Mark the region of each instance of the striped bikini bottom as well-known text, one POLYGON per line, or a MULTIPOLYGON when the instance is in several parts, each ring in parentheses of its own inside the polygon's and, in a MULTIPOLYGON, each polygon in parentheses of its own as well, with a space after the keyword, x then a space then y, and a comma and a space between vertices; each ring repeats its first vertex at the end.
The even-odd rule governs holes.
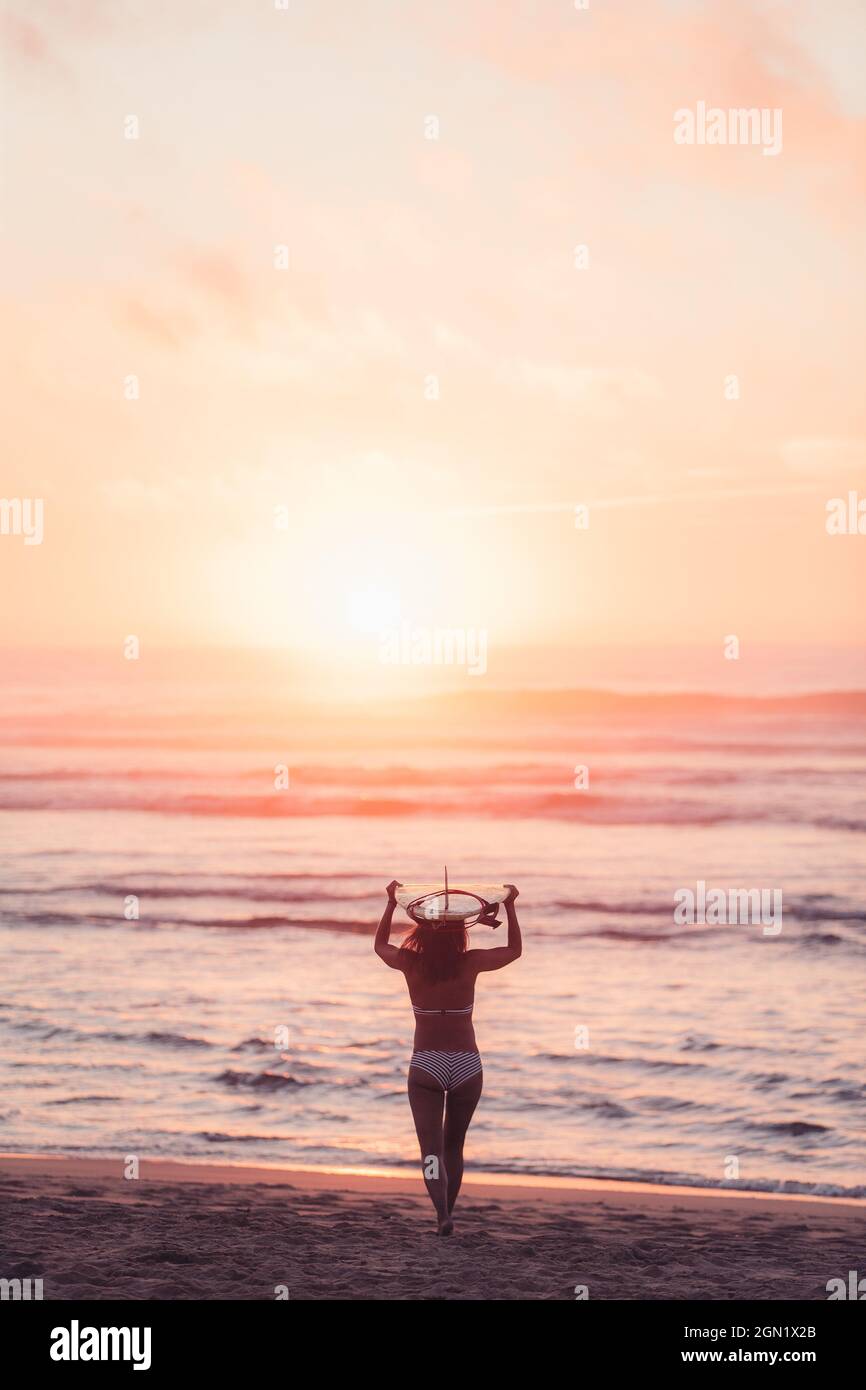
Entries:
POLYGON ((414 1067, 422 1070, 433 1076, 446 1092, 460 1085, 471 1078, 482 1074, 482 1062, 478 1051, 451 1051, 423 1050, 413 1052, 410 1063, 410 1068, 414 1067))

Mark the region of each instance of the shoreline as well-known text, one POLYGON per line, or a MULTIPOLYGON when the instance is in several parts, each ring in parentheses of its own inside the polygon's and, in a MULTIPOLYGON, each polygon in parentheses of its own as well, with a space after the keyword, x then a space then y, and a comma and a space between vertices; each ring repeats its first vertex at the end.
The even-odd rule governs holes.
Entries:
MULTIPOLYGON (((526 1203, 532 1199, 571 1205, 618 1200, 636 1206, 657 1206, 671 1201, 704 1209, 707 1205, 740 1207, 746 1202, 752 1211, 765 1207, 780 1212, 842 1209, 866 1219, 866 1201, 848 1197, 717 1188, 611 1179, 470 1172, 464 1174, 463 1195, 526 1203)), ((285 1186, 306 1192, 327 1191, 366 1194, 425 1196, 420 1176, 403 1169, 360 1166, 305 1166, 159 1158, 141 1158, 139 1181, 153 1183, 189 1183, 237 1186, 285 1186)), ((123 1159, 59 1154, 12 1153, 0 1151, 0 1176, 69 1178, 128 1183, 123 1174, 123 1159)))

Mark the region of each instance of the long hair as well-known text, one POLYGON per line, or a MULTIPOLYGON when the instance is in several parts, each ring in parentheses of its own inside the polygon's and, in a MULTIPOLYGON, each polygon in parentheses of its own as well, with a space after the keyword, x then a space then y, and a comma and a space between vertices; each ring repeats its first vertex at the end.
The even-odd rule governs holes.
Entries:
POLYGON ((402 943, 400 949, 414 953, 417 957, 417 965, 423 979, 431 983, 452 979, 457 975, 460 958, 466 952, 468 944, 468 934, 465 928, 437 928, 432 925, 418 923, 402 943))

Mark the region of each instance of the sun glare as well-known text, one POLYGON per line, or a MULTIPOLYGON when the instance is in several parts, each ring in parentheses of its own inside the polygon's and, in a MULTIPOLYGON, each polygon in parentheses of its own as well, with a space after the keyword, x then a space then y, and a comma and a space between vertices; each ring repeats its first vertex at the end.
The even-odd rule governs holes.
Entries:
POLYGON ((401 615, 401 606, 399 597, 391 591, 372 586, 366 588, 353 590, 348 596, 346 605, 348 621, 353 631, 365 635, 376 635, 398 623, 401 615))

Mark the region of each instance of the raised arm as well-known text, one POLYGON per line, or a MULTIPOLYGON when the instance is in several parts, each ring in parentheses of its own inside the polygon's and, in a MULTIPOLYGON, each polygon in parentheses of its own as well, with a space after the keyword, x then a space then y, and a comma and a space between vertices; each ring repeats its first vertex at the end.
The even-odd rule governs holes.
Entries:
POLYGON ((519 892, 514 885, 504 885, 509 889, 509 893, 503 904, 507 912, 508 929, 507 944, 503 947, 499 947, 488 950, 473 950, 467 954, 478 973, 500 969, 518 959, 522 953, 522 944, 521 933, 514 904, 519 892))
POLYGON ((400 886, 398 881, 392 881, 387 887, 388 900, 376 932, 374 943, 374 948, 376 952, 390 968, 400 969, 403 962, 399 948, 389 943, 389 939, 392 917, 397 904, 396 899, 396 888, 400 886))

